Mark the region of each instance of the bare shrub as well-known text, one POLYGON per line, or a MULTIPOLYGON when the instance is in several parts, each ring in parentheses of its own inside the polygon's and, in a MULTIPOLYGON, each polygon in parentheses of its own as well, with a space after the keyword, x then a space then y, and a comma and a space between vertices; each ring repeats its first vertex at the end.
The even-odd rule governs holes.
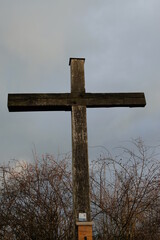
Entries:
POLYGON ((132 149, 125 148, 121 148, 121 154, 114 158, 109 153, 107 157, 103 157, 93 162, 91 173, 91 185, 92 207, 92 213, 95 224, 95 239, 105 239, 109 240, 116 239, 135 239, 155 239, 159 239, 158 231, 159 229, 157 222, 160 218, 157 219, 157 208, 160 210, 159 191, 160 163, 156 158, 157 155, 154 148, 147 147, 139 140, 132 142, 132 149))
MULTIPOLYGON (((95 240, 137 240, 146 239, 144 240, 160 239, 160 230, 159 226, 160 220, 160 202, 159 195, 160 161, 158 160, 157 149, 145 146, 141 141, 138 140, 133 142, 131 146, 126 148, 120 148, 119 154, 115 157, 108 153, 107 156, 101 156, 90 164, 90 189, 92 218, 94 222, 93 234, 95 240)), ((57 160, 53 156, 47 155, 38 160, 35 153, 34 158, 34 163, 29 163, 14 161, 5 166, 0 166, 0 239, 7 240, 46 240, 54 239, 57 240, 69 240, 73 239, 72 183, 71 172, 71 158, 67 157, 57 160)))
POLYGON ((36 159, 34 164, 25 164, 22 162, 15 161, 15 163, 6 167, 1 167, 1 192, 0 207, 1 223, 0 233, 2 237, 1 239, 23 239, 27 240, 34 239, 38 240, 43 239, 72 239, 72 195, 71 174, 67 159, 57 161, 51 156, 47 155, 40 161, 36 159))

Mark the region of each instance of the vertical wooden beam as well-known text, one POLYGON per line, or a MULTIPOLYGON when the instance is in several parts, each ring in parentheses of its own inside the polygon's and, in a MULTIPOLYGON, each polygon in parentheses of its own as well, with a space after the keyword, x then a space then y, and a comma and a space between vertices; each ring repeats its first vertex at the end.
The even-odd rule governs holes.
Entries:
MULTIPOLYGON (((86 221, 91 221, 90 210, 89 186, 89 177, 88 154, 88 148, 87 131, 86 110, 86 106, 74 105, 72 107, 72 169, 73 191, 73 197, 74 219, 74 240, 78 239, 78 233, 76 223, 78 220, 79 213, 86 213, 87 217, 86 221)), ((70 59, 71 73, 71 92, 74 93, 74 92, 83 93, 85 92, 84 67, 84 59, 70 59)))
POLYGON ((71 83, 71 91, 72 93, 76 92, 81 93, 85 93, 85 80, 84 69, 84 65, 85 59, 83 58, 70 58, 69 64, 70 66, 71 83))

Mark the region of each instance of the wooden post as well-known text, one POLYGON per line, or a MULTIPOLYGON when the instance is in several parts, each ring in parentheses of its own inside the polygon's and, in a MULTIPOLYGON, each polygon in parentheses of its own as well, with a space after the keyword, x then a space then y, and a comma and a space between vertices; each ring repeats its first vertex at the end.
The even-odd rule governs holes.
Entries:
MULTIPOLYGON (((79 213, 86 213, 86 221, 89 222, 91 221, 90 210, 89 177, 88 154, 87 126, 86 115, 86 106, 78 105, 74 105, 72 108, 72 168, 73 190, 73 202, 74 222, 75 234, 74 239, 78 239, 78 230, 76 224, 77 221, 79 221, 79 213)), ((85 93, 84 67, 84 59, 70 59, 71 73, 71 93, 85 93)))

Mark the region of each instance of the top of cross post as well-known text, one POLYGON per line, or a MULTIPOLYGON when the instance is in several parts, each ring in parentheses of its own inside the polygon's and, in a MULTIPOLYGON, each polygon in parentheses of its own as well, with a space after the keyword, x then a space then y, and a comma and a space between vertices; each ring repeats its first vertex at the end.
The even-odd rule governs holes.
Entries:
POLYGON ((85 58, 70 58, 69 61, 69 65, 71 65, 71 61, 74 60, 84 60, 85 62, 85 58))

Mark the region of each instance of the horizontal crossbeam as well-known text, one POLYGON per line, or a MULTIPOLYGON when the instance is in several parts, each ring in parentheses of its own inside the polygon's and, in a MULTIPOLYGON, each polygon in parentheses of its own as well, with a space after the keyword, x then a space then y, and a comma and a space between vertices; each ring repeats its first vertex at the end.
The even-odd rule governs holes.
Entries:
POLYGON ((146 104, 144 93, 65 93, 61 94, 59 93, 51 94, 53 93, 47 94, 38 93, 36 94, 8 94, 8 108, 10 112, 37 111, 71 111, 71 107, 75 105, 80 106, 85 106, 89 108, 93 108, 126 107, 144 107, 146 104))

